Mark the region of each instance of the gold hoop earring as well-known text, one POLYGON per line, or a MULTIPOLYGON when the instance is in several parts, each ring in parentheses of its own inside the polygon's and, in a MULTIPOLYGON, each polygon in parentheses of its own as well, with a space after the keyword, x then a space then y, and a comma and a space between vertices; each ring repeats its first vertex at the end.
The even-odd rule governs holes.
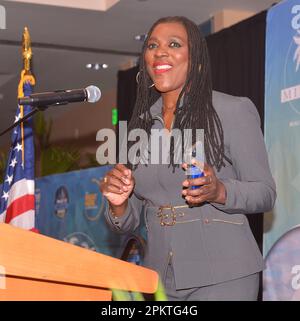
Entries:
POLYGON ((198 67, 199 71, 200 72, 201 72, 202 66, 203 65, 199 64, 199 69, 198 67))
POLYGON ((136 75, 136 83, 139 84, 139 80, 140 72, 139 70, 138 73, 136 75))

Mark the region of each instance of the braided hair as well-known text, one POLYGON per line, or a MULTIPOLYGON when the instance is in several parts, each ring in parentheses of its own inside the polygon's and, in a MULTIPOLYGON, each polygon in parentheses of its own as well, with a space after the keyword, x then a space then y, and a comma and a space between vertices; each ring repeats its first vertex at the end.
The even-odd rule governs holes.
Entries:
MULTIPOLYGON (((212 86, 209 55, 206 41, 195 23, 185 17, 177 16, 172 17, 165 17, 156 21, 150 29, 148 35, 149 37, 157 25, 164 23, 180 23, 185 27, 188 37, 189 63, 187 77, 186 81, 177 101, 173 128, 177 128, 181 130, 190 128, 193 129, 204 129, 204 149, 207 163, 215 167, 219 171, 224 164, 224 159, 228 160, 224 151, 224 138, 222 125, 217 113, 212 104, 212 86), (183 96, 183 106, 179 108, 179 104, 183 96)), ((152 82, 147 72, 144 58, 147 47, 147 38, 143 45, 140 62, 137 89, 137 97, 131 120, 130 120, 128 128, 130 130, 138 128, 145 130, 149 136, 153 122, 150 112, 150 107, 160 98, 160 93, 153 87, 151 87, 152 82)), ((174 164, 174 142, 171 142, 170 151, 170 161, 174 171, 177 164, 174 164)))

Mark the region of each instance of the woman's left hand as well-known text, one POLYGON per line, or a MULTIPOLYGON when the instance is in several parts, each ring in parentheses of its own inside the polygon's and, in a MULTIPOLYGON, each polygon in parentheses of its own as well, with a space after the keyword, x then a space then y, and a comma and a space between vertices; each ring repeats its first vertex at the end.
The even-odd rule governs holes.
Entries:
MULTIPOLYGON (((183 181, 183 186, 186 187, 182 192, 182 194, 185 198, 188 204, 193 206, 198 205, 205 202, 213 202, 221 204, 226 204, 226 189, 224 185, 216 176, 213 168, 209 165, 205 163, 204 166, 204 176, 199 178, 191 179, 187 179, 183 181), (199 188, 193 189, 189 189, 190 186, 199 186, 199 188)), ((185 162, 182 166, 186 171, 187 165, 185 162)), ((197 164, 194 165, 197 166, 197 164)))

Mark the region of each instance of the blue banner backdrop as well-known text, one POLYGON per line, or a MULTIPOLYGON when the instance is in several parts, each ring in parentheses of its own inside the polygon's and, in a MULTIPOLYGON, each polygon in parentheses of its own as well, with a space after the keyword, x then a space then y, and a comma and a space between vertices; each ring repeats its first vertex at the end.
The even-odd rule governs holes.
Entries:
POLYGON ((100 181, 105 174, 110 169, 110 165, 101 167, 55 175, 45 177, 36 179, 36 225, 42 235, 43 234, 58 239, 108 255, 120 258, 124 249, 126 241, 131 235, 120 235, 111 231, 107 225, 103 214, 107 204, 99 190, 100 181))
POLYGON ((263 296, 264 300, 300 300, 300 226, 300 204, 299 200, 300 184, 300 48, 300 5, 299 0, 284 1, 270 9, 267 16, 266 49, 265 101, 265 135, 271 168, 277 185, 277 201, 273 213, 265 213, 264 226, 264 250, 266 265, 264 273, 264 287, 263 296))

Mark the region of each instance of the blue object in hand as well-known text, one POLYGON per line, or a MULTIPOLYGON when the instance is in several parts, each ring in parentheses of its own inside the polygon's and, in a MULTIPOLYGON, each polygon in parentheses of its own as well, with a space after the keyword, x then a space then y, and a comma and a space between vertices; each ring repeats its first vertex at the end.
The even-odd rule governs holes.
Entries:
MULTIPOLYGON (((189 172, 187 176, 189 180, 190 179, 194 179, 197 178, 202 177, 204 176, 204 172, 198 167, 194 165, 189 165, 188 172, 189 172)), ((191 189, 197 189, 201 187, 201 186, 194 185, 189 188, 191 189)))

